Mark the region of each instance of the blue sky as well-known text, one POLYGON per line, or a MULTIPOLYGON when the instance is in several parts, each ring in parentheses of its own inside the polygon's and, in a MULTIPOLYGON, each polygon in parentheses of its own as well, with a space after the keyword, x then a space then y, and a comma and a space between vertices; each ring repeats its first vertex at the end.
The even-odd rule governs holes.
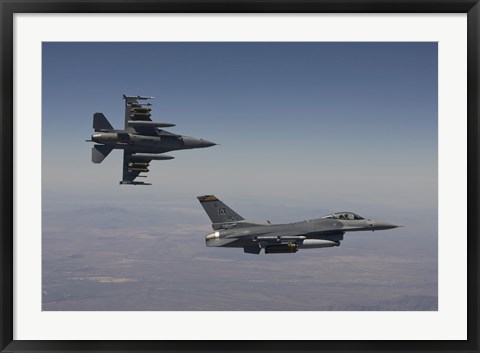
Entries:
POLYGON ((373 204, 430 209, 437 207, 437 43, 43 43, 43 145, 43 192, 102 193, 106 196, 118 193, 148 195, 159 193, 197 194, 212 193, 222 196, 305 203, 347 205, 365 202, 373 204), (152 119, 176 123, 172 132, 208 139, 221 144, 208 149, 171 152, 175 160, 152 163, 148 179, 154 185, 143 189, 117 185, 121 175, 121 152, 114 150, 100 166, 90 162, 91 144, 84 141, 92 134, 92 114, 103 111, 114 127, 123 127, 123 93, 155 96, 152 119))

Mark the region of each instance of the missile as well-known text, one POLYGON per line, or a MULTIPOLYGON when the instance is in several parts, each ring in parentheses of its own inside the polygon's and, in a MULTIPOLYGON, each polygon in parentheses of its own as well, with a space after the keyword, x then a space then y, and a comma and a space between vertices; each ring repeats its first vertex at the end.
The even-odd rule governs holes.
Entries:
POLYGON ((146 168, 130 168, 129 167, 128 172, 147 172, 150 170, 146 168))
POLYGON ((131 109, 131 112, 135 114, 136 113, 147 113, 151 111, 153 109, 149 108, 139 107, 135 107, 131 109))
POLYGON ((136 113, 136 112, 130 115, 131 118, 138 118, 149 117, 152 115, 149 113, 136 113))
POLYGON ((131 96, 123 95, 123 98, 126 99, 136 99, 143 100, 154 99, 154 97, 148 96, 131 96))
POLYGON ((135 153, 137 154, 132 154, 132 156, 130 158, 135 161, 146 160, 166 160, 173 159, 174 157, 169 155, 161 154, 141 153, 135 153))
POLYGON ((123 180, 119 182, 119 184, 124 185, 153 185, 150 183, 141 182, 133 181, 123 181, 123 180))
POLYGON ((143 162, 130 162, 129 161, 128 166, 133 167, 148 167, 149 165, 149 163, 143 162))
POLYGON ((153 121, 138 121, 130 120, 127 122, 128 126, 136 127, 161 127, 159 128, 166 127, 172 127, 176 125, 174 124, 165 122, 153 121))
POLYGON ((138 103, 129 102, 131 103, 127 103, 127 106, 132 107, 139 107, 150 106, 153 104, 151 103, 142 103, 136 102, 138 103))
POLYGON ((279 241, 277 242, 284 241, 298 241, 306 239, 306 237, 304 236, 254 236, 253 239, 253 241, 279 241))

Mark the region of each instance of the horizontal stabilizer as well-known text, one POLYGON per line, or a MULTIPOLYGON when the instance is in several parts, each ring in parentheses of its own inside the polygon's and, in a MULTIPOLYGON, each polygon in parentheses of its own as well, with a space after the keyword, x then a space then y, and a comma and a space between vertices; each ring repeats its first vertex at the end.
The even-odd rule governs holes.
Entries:
POLYGON ((105 116, 101 113, 95 113, 93 119, 93 129, 94 127, 95 131, 109 130, 114 130, 114 129, 110 123, 108 121, 105 116))
POLYGON ((109 146, 103 145, 94 145, 92 149, 92 162, 97 164, 102 162, 108 155, 112 150, 113 148, 109 146))

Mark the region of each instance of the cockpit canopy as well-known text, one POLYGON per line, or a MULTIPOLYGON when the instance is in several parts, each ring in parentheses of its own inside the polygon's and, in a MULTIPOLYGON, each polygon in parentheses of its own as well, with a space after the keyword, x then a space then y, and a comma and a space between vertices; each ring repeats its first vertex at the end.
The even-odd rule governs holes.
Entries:
POLYGON ((354 213, 350 212, 337 212, 323 217, 322 218, 326 219, 330 219, 349 220, 363 220, 364 218, 354 213))

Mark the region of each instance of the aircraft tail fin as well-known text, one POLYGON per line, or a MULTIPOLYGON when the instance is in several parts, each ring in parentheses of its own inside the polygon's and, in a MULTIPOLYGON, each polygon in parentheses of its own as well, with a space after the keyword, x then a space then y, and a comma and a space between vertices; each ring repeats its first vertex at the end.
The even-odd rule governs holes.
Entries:
POLYGON ((114 130, 114 129, 105 116, 101 113, 95 113, 93 117, 93 129, 94 127, 95 131, 109 130, 114 130))
POLYGON ((226 223, 230 223, 244 220, 245 219, 234 211, 213 195, 204 195, 197 197, 210 219, 212 223, 216 225, 226 223))
POLYGON ((113 149, 112 147, 105 145, 94 145, 92 149, 92 162, 97 164, 102 162, 108 155, 113 149))

